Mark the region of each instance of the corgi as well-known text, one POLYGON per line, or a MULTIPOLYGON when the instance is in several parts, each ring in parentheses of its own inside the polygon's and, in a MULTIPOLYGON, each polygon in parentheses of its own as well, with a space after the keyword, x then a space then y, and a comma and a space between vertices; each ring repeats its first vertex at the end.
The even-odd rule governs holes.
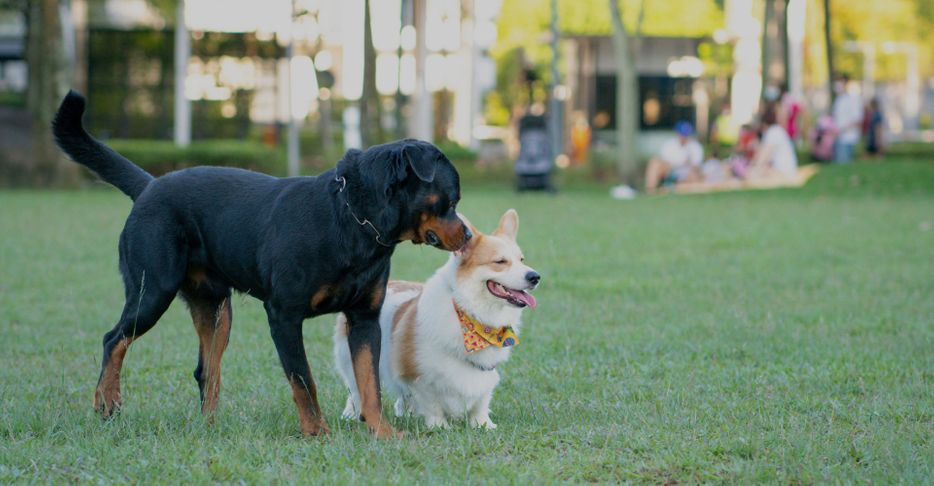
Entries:
MULTIPOLYGON (((483 234, 462 217, 474 236, 463 249, 451 255, 448 260, 426 283, 390 281, 380 314, 381 346, 379 365, 381 384, 396 399, 393 409, 397 418, 411 412, 423 417, 428 428, 447 428, 451 419, 466 417, 472 427, 494 429, 497 425, 490 419, 490 404, 494 390, 500 381, 500 365, 507 361, 518 340, 523 309, 536 307, 536 299, 528 292, 538 286, 542 275, 527 265, 516 240, 519 222, 516 210, 510 209, 501 217, 498 227, 490 234, 483 234)), ((334 356, 337 369, 349 392, 342 418, 359 419, 361 410, 348 342, 347 319, 341 314, 337 319, 334 341, 334 356)))

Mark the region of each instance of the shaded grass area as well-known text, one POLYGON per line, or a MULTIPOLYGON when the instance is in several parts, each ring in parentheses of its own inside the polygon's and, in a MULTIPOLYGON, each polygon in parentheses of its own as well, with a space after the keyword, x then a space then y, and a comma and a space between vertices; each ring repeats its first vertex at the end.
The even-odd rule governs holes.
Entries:
MULTIPOLYGON (((497 431, 427 431, 416 418, 396 421, 408 434, 402 441, 376 442, 368 437, 362 424, 338 420, 345 394, 329 361, 333 316, 305 322, 305 341, 332 436, 303 440, 260 304, 249 297, 235 297, 233 335, 224 362, 224 380, 217 423, 210 427, 199 417, 197 388, 192 376, 198 345, 185 307, 176 301, 157 327, 130 348, 123 374, 125 409, 118 419, 102 423, 90 408, 100 357, 100 339, 118 317, 123 294, 116 268, 116 240, 131 204, 116 191, 0 193, 0 481, 321 482, 668 482, 880 482, 931 483, 934 468, 934 163, 901 161, 826 168, 804 189, 611 201, 602 188, 580 185, 555 196, 512 194, 496 183, 465 186, 462 210, 477 226, 490 231, 505 208, 515 207, 521 216, 520 239, 529 263, 545 275, 537 309, 527 311, 522 342, 507 365, 492 406, 497 431)), ((393 276, 424 280, 447 257, 438 250, 402 245, 395 255, 393 276)))

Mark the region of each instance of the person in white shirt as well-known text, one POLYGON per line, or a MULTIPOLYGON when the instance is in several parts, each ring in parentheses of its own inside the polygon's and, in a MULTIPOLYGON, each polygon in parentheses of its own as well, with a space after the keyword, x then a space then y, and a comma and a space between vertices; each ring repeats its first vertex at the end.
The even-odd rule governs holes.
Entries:
POLYGON ((779 123, 776 110, 773 108, 765 111, 762 117, 762 125, 765 129, 752 161, 749 173, 749 179, 763 179, 778 178, 790 180, 797 176, 797 158, 793 142, 784 127, 779 123))
POLYGON ((855 147, 859 141, 862 124, 863 112, 863 106, 858 96, 848 92, 849 76, 842 75, 834 82, 834 89, 836 96, 832 108, 832 116, 834 123, 839 131, 834 144, 834 163, 848 163, 853 159, 855 147))
POLYGON ((679 183, 684 182, 694 182, 702 179, 700 168, 703 161, 703 148, 694 136, 694 128, 688 121, 680 121, 675 126, 677 137, 666 142, 663 146, 659 155, 651 159, 646 170, 645 186, 648 193, 654 193, 663 182, 679 183))

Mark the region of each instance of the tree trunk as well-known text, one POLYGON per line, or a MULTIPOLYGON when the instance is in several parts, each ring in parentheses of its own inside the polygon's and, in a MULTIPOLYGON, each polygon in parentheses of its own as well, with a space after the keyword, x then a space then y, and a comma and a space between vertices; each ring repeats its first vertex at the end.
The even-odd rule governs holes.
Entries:
POLYGON ((828 86, 831 102, 835 99, 835 95, 833 87, 833 78, 835 74, 833 59, 833 51, 831 31, 831 11, 830 0, 823 0, 824 12, 824 37, 826 53, 828 80, 828 86))
POLYGON ((559 37, 557 0, 550 0, 550 7, 551 11, 550 18, 550 31, 551 35, 550 44, 552 58, 550 63, 551 79, 549 85, 549 99, 548 120, 551 142, 551 155, 553 161, 556 156, 564 153, 564 120, 561 114, 561 102, 555 94, 560 83, 560 75, 558 66, 560 53, 558 45, 559 37))
MULTIPOLYGON (((761 48, 762 76, 763 88, 767 87, 771 82, 770 75, 771 54, 770 50, 771 46, 771 31, 772 17, 774 9, 774 0, 764 0, 764 13, 761 48)), ((762 97, 764 98, 767 89, 762 89, 762 97)))
POLYGON ((625 27, 617 0, 609 0, 609 4, 613 29, 613 41, 616 64, 617 85, 616 90, 616 132, 618 144, 617 151, 617 169, 620 176, 627 179, 632 176, 637 166, 637 150, 636 141, 638 130, 639 107, 637 97, 637 77, 634 53, 632 49, 630 36, 625 27))
POLYGON ((790 73, 791 69, 791 44, 788 31, 789 19, 789 8, 792 0, 785 0, 782 9, 782 15, 780 25, 780 33, 782 44, 783 79, 783 83, 787 90, 791 91, 791 77, 790 73))
POLYGON ((32 120, 31 126, 34 161, 32 169, 32 184, 41 187, 59 187, 76 185, 78 181, 77 167, 65 159, 54 143, 51 131, 51 122, 59 102, 65 94, 67 71, 63 49, 61 21, 58 0, 38 0, 30 3, 28 45, 27 59, 29 68, 28 107, 32 120))
POLYGON ((185 93, 185 87, 187 76, 187 69, 191 55, 191 39, 187 27, 185 15, 185 0, 177 0, 176 11, 176 21, 174 33, 173 61, 174 69, 174 87, 173 138, 175 144, 180 147, 186 147, 190 144, 192 135, 191 110, 191 103, 185 93))

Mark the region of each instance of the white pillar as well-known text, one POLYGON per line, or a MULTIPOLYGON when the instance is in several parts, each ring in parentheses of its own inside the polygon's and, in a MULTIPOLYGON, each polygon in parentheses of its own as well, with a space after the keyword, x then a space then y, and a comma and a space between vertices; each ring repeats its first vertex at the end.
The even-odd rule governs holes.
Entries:
POLYGON ((415 93, 413 94, 414 118, 410 123, 413 138, 432 142, 433 112, 432 94, 428 89, 426 83, 426 63, 428 51, 426 42, 427 30, 427 4, 429 0, 414 0, 416 39, 415 57, 416 61, 416 80, 415 93))
POLYGON ((363 94, 364 58, 365 54, 364 37, 364 24, 366 17, 364 0, 345 0, 341 2, 342 40, 342 64, 340 73, 342 90, 342 95, 348 102, 342 113, 343 135, 345 149, 362 149, 362 143, 360 100, 363 94))
POLYGON ((734 63, 734 74, 731 81, 731 108, 733 116, 737 123, 747 123, 751 121, 757 112, 762 86, 760 37, 762 28, 760 22, 753 14, 753 0, 727 0, 726 6, 727 28, 736 40, 733 53, 734 63))
POLYGON ((287 173, 289 177, 299 176, 299 160, 300 156, 299 139, 299 130, 295 112, 296 82, 293 72, 294 68, 293 64, 294 58, 294 46, 295 0, 291 0, 289 11, 289 36, 288 43, 286 47, 286 56, 288 63, 288 89, 287 93, 288 105, 287 134, 287 173))
POLYGON ((467 0, 464 4, 464 16, 461 20, 461 29, 460 48, 456 54, 449 55, 455 57, 463 75, 458 77, 457 84, 448 87, 454 92, 453 121, 451 128, 451 138, 463 146, 476 147, 473 142, 474 112, 474 104, 476 80, 476 54, 475 34, 476 30, 475 7, 473 0, 467 0))
POLYGON ((907 120, 906 121, 907 128, 911 130, 916 130, 920 127, 919 119, 921 100, 921 81, 919 72, 918 49, 916 45, 910 43, 906 43, 905 48, 907 59, 906 87, 907 91, 905 99, 906 103, 906 108, 905 112, 907 120))
POLYGON ((175 77, 174 88, 174 141, 176 145, 183 147, 188 146, 191 140, 191 116, 190 103, 185 92, 185 83, 187 75, 187 68, 191 51, 190 40, 185 18, 185 0, 178 0, 176 16, 174 62, 175 77))

